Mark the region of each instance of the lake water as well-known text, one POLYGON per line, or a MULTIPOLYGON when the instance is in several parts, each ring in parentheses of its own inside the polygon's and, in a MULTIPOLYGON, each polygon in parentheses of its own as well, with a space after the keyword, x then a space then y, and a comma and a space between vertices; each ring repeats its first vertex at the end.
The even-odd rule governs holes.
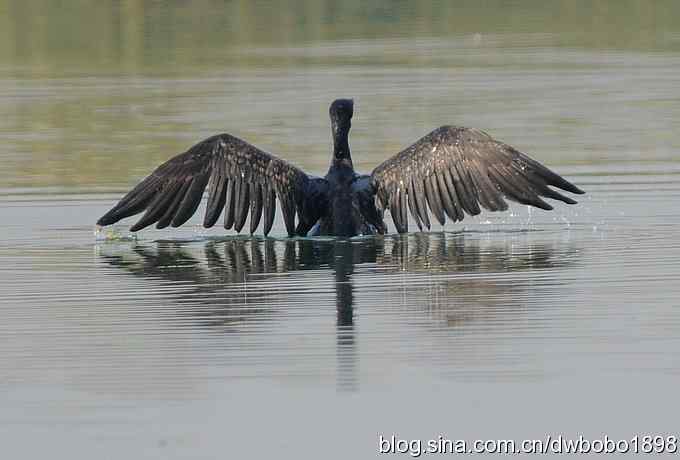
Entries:
POLYGON ((377 455, 379 435, 413 439, 542 439, 548 436, 629 439, 636 435, 679 435, 677 387, 680 382, 680 170, 680 5, 675 2, 499 2, 425 3, 313 2, 68 2, 0 2, 0 232, 0 439, 8 458, 371 458, 377 455), (279 217, 269 239, 202 229, 198 214, 180 230, 148 230, 128 239, 131 219, 112 229, 118 239, 96 241, 93 223, 130 187, 164 160, 215 132, 230 132, 319 175, 328 168, 330 145, 327 106, 335 97, 354 97, 355 115, 350 139, 356 168, 365 172, 443 123, 477 127, 535 157, 587 191, 577 206, 556 205, 553 213, 514 205, 507 213, 489 213, 425 233, 354 239, 287 239, 279 217))

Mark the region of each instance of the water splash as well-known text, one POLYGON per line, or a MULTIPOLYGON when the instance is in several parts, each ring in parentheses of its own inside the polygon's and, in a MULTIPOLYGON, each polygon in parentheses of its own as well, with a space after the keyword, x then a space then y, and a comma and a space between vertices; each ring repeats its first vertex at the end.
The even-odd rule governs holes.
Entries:
POLYGON ((123 231, 114 227, 105 228, 96 224, 94 231, 95 241, 100 242, 108 242, 131 241, 137 241, 138 239, 136 234, 128 232, 123 231))

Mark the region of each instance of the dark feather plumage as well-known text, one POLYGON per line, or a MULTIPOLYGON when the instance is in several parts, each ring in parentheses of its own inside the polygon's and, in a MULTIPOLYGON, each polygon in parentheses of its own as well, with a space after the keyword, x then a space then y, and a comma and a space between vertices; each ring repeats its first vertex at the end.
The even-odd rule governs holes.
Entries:
POLYGON ((351 184, 351 189, 356 199, 356 203, 359 210, 368 225, 374 228, 377 233, 382 234, 386 233, 387 229, 383 219, 383 209, 376 205, 376 198, 375 191, 371 183, 371 175, 356 175, 351 184))
POLYGON ((224 229, 230 229, 234 226, 234 222, 235 194, 234 192, 236 181, 241 179, 233 177, 228 180, 228 183, 226 192, 225 205, 225 211, 223 225, 224 229))
POLYGON ((300 169, 229 134, 210 137, 164 163, 128 193, 98 221, 98 225, 108 225, 138 213, 145 212, 131 230, 136 231, 153 224, 158 228, 182 225, 195 213, 207 186, 207 202, 203 225, 212 228, 224 210, 224 227, 241 232, 250 214, 249 233, 255 232, 262 221, 265 236, 272 230, 278 200, 288 235, 306 235, 310 232, 348 236, 364 233, 387 233, 382 211, 389 209, 397 231, 408 232, 410 213, 420 230, 431 228, 430 211, 442 226, 447 217, 456 223, 467 215, 478 215, 482 210, 499 211, 507 209, 506 199, 548 210, 553 208, 541 198, 556 199, 570 205, 577 202, 550 187, 577 194, 584 192, 530 157, 478 130, 443 125, 374 169, 371 175, 359 175, 354 171, 348 141, 354 102, 345 98, 333 102, 329 110, 334 148, 331 166, 325 178, 309 176, 300 169))
POLYGON ((267 186, 263 196, 264 215, 264 223, 263 234, 268 235, 271 230, 275 216, 276 210, 276 196, 274 190, 267 186))
POLYGON ((465 214, 476 215, 480 213, 480 206, 493 212, 508 209, 504 197, 514 201, 548 210, 553 208, 540 197, 552 198, 572 205, 577 202, 548 187, 552 186, 576 194, 585 193, 578 188, 536 161, 506 144, 495 140, 482 131, 462 127, 443 126, 430 133, 403 151, 379 165, 372 173, 372 184, 379 197, 379 202, 390 209, 398 231, 404 231, 406 221, 401 210, 402 194, 408 194, 410 213, 430 228, 425 201, 439 222, 444 225, 446 215, 454 221, 462 220, 465 214))
MULTIPOLYGON (((209 138, 163 164, 125 196, 121 201, 98 221, 98 225, 108 225, 145 210, 145 215, 130 229, 135 232, 155 223, 158 228, 182 225, 194 214, 200 203, 204 191, 209 182, 208 199, 204 221, 205 228, 213 226, 225 208, 224 225, 227 230, 233 226, 236 231, 241 231, 250 210, 251 218, 250 231, 254 232, 259 224, 263 206, 265 210, 264 234, 271 230, 275 209, 275 196, 279 198, 289 236, 294 234, 296 212, 300 218, 306 217, 298 203, 305 204, 304 189, 311 178, 299 169, 227 133, 209 138), (263 199, 261 184, 267 184, 267 189, 263 199)), ((317 215, 319 211, 310 206, 305 207, 317 215)))
POLYGON ((261 219, 262 213, 262 190, 260 184, 256 182, 251 182, 250 187, 250 213, 251 217, 250 220, 250 234, 252 235, 256 230, 258 226, 261 219))

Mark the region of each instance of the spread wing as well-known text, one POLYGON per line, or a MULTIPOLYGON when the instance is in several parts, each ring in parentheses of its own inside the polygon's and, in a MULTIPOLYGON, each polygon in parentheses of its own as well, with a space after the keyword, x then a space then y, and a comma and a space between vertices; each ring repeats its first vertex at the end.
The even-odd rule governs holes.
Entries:
POLYGON ((131 231, 137 231, 155 223, 159 229, 169 226, 177 227, 183 224, 196 212, 206 188, 208 197, 203 225, 207 228, 214 225, 224 210, 224 227, 240 232, 250 211, 250 233, 255 232, 264 214, 263 234, 267 235, 271 230, 276 211, 276 199, 278 199, 288 234, 295 235, 295 218, 296 212, 301 226, 306 227, 308 222, 315 222, 324 213, 323 198, 327 192, 327 184, 324 179, 310 177, 296 167, 229 134, 222 134, 208 138, 164 163, 123 197, 120 202, 98 220, 97 225, 110 225, 126 217, 146 211, 139 221, 131 227, 131 231), (306 200, 307 195, 313 196, 314 200, 306 200))
POLYGON ((572 205, 577 202, 550 188, 551 186, 576 194, 584 192, 538 162, 508 145, 495 140, 485 133, 477 130, 459 127, 443 126, 433 131, 406 149, 376 167, 371 175, 371 182, 376 194, 376 202, 381 209, 389 208, 398 233, 408 232, 408 212, 414 217, 419 228, 430 228, 428 207, 443 226, 447 215, 455 222, 463 219, 465 214, 476 215, 480 213, 480 206, 491 211, 507 210, 507 204, 503 198, 547 210, 553 209, 542 197, 559 200, 572 205))

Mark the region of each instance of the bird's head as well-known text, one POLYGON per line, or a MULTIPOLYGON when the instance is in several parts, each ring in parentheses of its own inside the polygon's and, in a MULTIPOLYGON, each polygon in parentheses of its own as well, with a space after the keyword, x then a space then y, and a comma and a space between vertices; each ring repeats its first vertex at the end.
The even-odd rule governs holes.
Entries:
POLYGON ((351 126, 351 119, 353 115, 353 99, 336 99, 331 105, 329 109, 329 113, 334 134, 339 134, 344 131, 345 136, 348 133, 351 126))

